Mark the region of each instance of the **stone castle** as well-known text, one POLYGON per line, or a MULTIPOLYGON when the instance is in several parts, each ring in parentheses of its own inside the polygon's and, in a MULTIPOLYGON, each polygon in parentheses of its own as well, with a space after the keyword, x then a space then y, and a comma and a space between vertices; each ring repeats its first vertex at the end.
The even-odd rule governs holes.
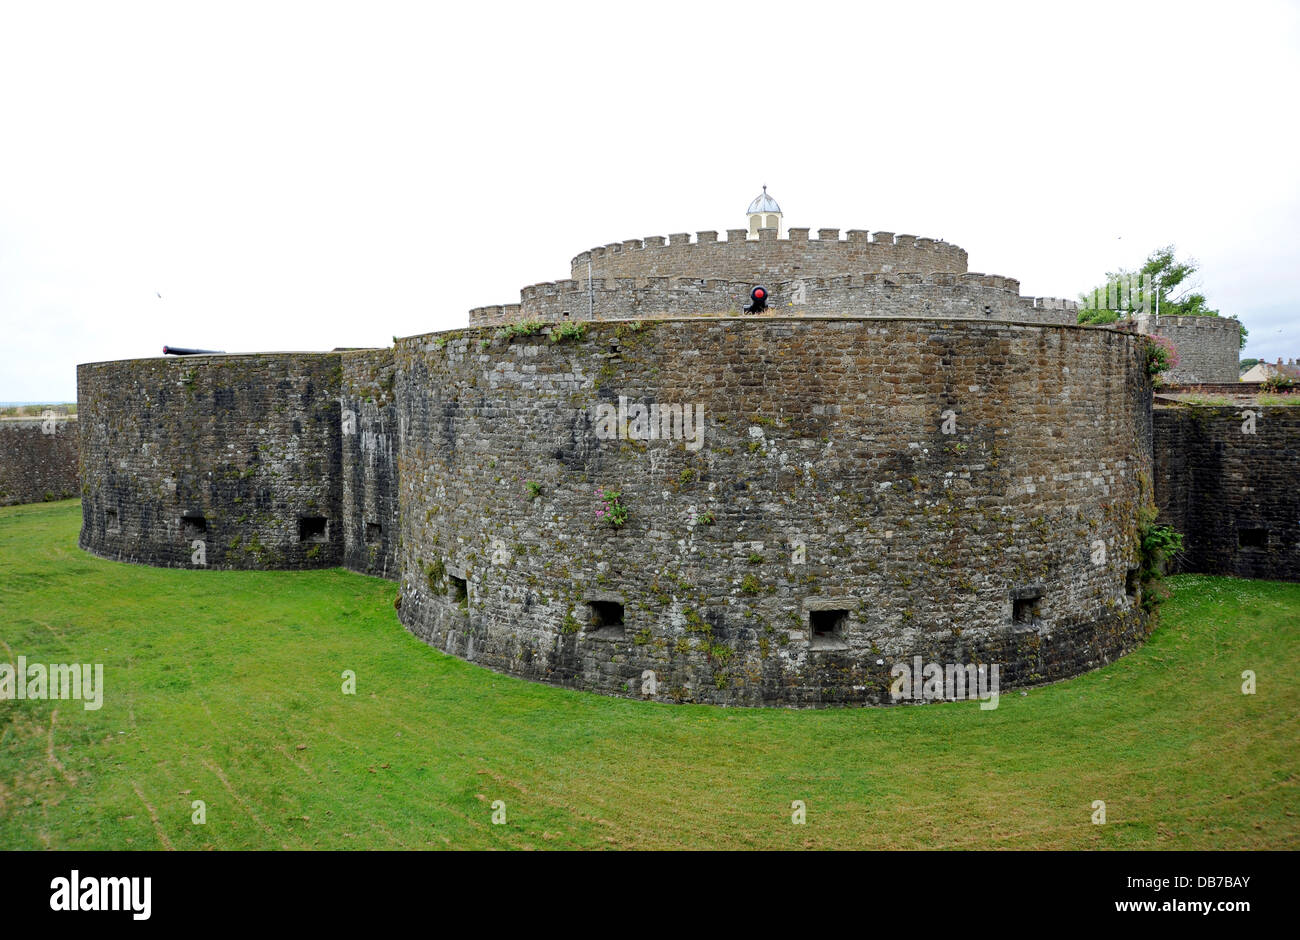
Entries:
MULTIPOLYGON (((1078 326, 1073 302, 1021 296, 1015 279, 968 272, 966 251, 945 242, 885 232, 791 229, 767 190, 750 205, 747 228, 616 242, 575 256, 567 279, 524 288, 518 304, 475 308, 465 329, 398 338, 393 348, 138 359, 78 366, 83 548, 104 557, 147 564, 210 569, 344 567, 396 580, 400 622, 433 646, 501 672, 608 694, 737 705, 886 703, 893 662, 999 663, 1004 687, 1043 682, 1093 669, 1134 647, 1151 629, 1138 576, 1140 518, 1153 507, 1188 534, 1192 570, 1300 578, 1300 511, 1293 489, 1300 409, 1265 408, 1262 435, 1232 437, 1240 421, 1225 410, 1154 407, 1144 336, 1134 330, 1078 326), (768 289, 767 309, 743 313, 757 285, 768 289)), ((1237 321, 1182 323, 1164 317, 1137 329, 1172 336, 1182 352, 1182 382, 1236 382, 1237 321)))

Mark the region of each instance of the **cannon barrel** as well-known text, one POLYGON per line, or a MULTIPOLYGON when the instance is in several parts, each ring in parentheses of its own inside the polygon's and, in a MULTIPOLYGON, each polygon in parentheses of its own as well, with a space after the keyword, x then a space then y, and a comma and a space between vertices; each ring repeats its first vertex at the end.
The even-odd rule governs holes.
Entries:
POLYGON ((225 351, 186 348, 165 346, 163 348, 163 355, 190 355, 213 354, 224 354, 225 351))

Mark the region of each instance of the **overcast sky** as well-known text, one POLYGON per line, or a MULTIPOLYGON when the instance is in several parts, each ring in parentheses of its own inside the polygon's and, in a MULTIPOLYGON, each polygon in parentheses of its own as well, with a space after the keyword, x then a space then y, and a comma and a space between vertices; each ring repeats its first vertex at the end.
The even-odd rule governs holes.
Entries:
POLYGON ((766 182, 790 226, 864 228, 943 238, 968 250, 971 270, 1020 278, 1023 294, 1071 297, 1168 242, 1199 261, 1209 302, 1251 329, 1248 357, 1300 357, 1300 11, 1295 3, 819 3, 489 4, 0 2, 0 400, 73 400, 77 362, 156 355, 164 344, 238 351, 388 345, 395 336, 463 326, 470 306, 516 302, 521 285, 567 277, 570 257, 594 245, 648 235, 744 226, 747 203, 766 182))

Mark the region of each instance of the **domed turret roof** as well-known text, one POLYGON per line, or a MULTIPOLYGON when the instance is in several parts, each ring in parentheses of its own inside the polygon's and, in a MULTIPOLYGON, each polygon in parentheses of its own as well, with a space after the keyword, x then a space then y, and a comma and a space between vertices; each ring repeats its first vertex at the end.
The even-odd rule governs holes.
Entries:
POLYGON ((752 201, 747 211, 749 214, 760 213, 771 213, 769 212, 781 213, 781 207, 767 193, 766 187, 764 184, 763 192, 752 201))

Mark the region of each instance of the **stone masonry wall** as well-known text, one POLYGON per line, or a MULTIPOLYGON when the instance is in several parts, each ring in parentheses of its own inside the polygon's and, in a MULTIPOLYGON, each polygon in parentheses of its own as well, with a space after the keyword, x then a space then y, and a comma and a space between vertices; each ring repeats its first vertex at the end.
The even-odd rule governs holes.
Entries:
POLYGON ((1233 318, 1196 316, 1166 316, 1138 315, 1135 319, 1138 332, 1165 337, 1173 343, 1179 354, 1179 365, 1165 374, 1165 381, 1170 384, 1232 383, 1239 381, 1240 322, 1233 318))
POLYGON ((344 565, 352 570, 392 579, 397 577, 396 561, 399 530, 397 511, 397 411, 394 399, 395 366, 392 349, 347 351, 342 353, 342 448, 344 565))
POLYGON ((1003 687, 1068 676, 1104 663, 1140 642, 1148 626, 1127 583, 1136 562, 1136 512, 1151 496, 1150 393, 1136 337, 1109 330, 930 320, 728 318, 591 324, 582 340, 496 339, 489 329, 405 338, 397 346, 397 401, 400 427, 401 619, 412 632, 441 649, 507 673, 611 694, 640 695, 645 670, 654 671, 658 700, 793 705, 888 702, 889 666, 917 655, 942 663, 999 663, 1003 687), (703 438, 638 440, 637 402, 701 407, 703 438), (631 517, 620 529, 599 517, 598 487, 618 491, 631 517))
MULTIPOLYGON (((1075 324, 1078 305, 1064 299, 1020 297, 1018 280, 994 275, 968 274, 868 274, 825 278, 781 279, 763 282, 770 292, 768 316, 930 317, 1075 324)), ((661 317, 739 315, 747 303, 755 281, 741 281, 651 278, 639 283, 632 279, 592 279, 590 291, 585 282, 571 281, 533 285, 521 290, 521 304, 477 308, 469 312, 470 326, 498 325, 532 318, 552 322, 610 319, 628 320, 661 317)))
POLYGON ((1300 407, 1236 406, 1164 406, 1154 410, 1154 436, 1156 460, 1155 490, 1162 521, 1184 533, 1184 551, 1176 570, 1208 574, 1296 581, 1300 579, 1300 407))
POLYGON ((955 245, 932 239, 884 232, 848 231, 846 239, 840 240, 838 229, 819 229, 817 239, 811 241, 808 228, 791 228, 782 240, 775 229, 762 230, 758 239, 748 240, 746 229, 727 230, 726 241, 717 241, 717 231, 698 232, 693 243, 689 233, 634 239, 591 249, 571 259, 572 279, 669 277, 720 278, 731 280, 759 280, 776 277, 831 277, 844 274, 888 272, 963 273, 967 270, 967 253, 955 245))
POLYGON ((78 424, 75 416, 60 415, 46 418, 0 418, 0 506, 76 497, 78 490, 78 424))
MULTIPOLYGON (((1189 542, 1192 534, 1187 527, 1191 514, 1189 503, 1193 497, 1189 467, 1189 448, 1192 444, 1190 430, 1189 413, 1180 408, 1154 407, 1153 412, 1153 484, 1156 503, 1159 510, 1158 522, 1172 527, 1184 535, 1185 544, 1189 542)), ((1179 570, 1176 563, 1170 570, 1179 570)))
POLYGON ((336 353, 270 353, 162 358, 84 364, 78 367, 78 395, 81 432, 83 548, 104 557, 163 566, 222 568, 308 568, 340 565, 343 556, 342 493, 340 465, 340 356, 336 353))

